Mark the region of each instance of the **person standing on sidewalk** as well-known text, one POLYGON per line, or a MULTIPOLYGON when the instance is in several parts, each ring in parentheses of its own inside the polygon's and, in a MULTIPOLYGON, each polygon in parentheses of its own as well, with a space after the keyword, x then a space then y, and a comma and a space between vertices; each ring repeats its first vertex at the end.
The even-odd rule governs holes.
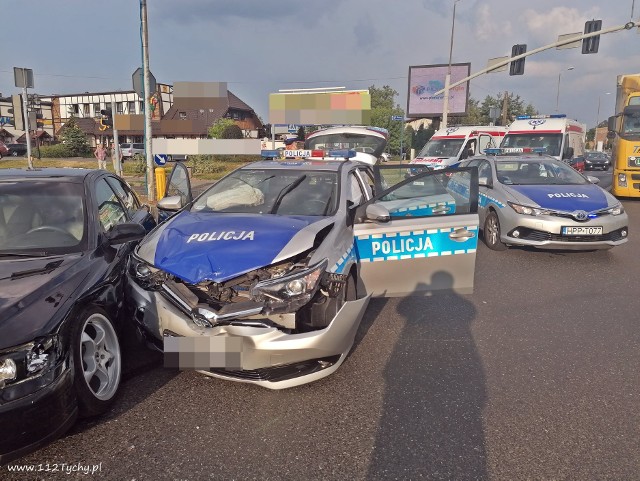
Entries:
POLYGON ((106 150, 102 144, 98 144, 94 152, 94 156, 98 161, 98 168, 106 170, 106 162, 107 152, 106 150))

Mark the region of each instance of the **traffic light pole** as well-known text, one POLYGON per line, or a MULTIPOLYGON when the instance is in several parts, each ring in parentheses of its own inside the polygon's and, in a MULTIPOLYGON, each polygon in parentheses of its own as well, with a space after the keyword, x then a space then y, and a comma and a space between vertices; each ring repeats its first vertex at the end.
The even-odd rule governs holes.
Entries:
MULTIPOLYGON (((626 24, 573 37, 559 41, 553 43, 510 58, 506 60, 496 63, 461 80, 449 85, 449 90, 455 87, 484 74, 509 64, 510 62, 525 58, 528 56, 539 53, 543 51, 569 44, 600 35, 611 33, 623 30, 629 30, 640 25, 640 23, 635 21, 629 21, 626 24)), ((434 93, 433 96, 437 96, 445 93, 445 88, 434 93)))
POLYGON ((23 69, 24 84, 23 89, 23 115, 25 130, 27 149, 28 169, 33 169, 33 162, 31 145, 30 130, 29 120, 28 103, 28 97, 26 85, 26 76, 23 69))
POLYGON ((141 0, 142 40, 143 62, 143 74, 144 96, 143 100, 144 104, 145 139, 145 147, 147 166, 147 194, 148 200, 152 202, 157 200, 152 148, 152 135, 151 112, 149 100, 152 94, 151 89, 149 62, 148 43, 147 4, 146 0, 141 0))

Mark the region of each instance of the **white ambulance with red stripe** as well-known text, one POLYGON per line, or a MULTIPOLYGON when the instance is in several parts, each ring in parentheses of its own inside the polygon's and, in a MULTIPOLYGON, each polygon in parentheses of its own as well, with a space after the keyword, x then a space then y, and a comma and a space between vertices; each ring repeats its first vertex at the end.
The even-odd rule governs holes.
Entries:
POLYGON ((498 126, 451 126, 439 130, 435 133, 411 163, 427 165, 433 169, 442 169, 454 165, 471 156, 483 153, 485 148, 494 148, 499 146, 506 132, 506 128, 498 126))
POLYGON ((501 146, 506 152, 513 153, 523 152, 525 148, 546 148, 546 154, 554 157, 558 160, 568 161, 574 157, 583 156, 585 151, 586 125, 575 120, 566 118, 566 114, 557 114, 553 115, 519 116, 509 125, 509 129, 502 142, 501 146))

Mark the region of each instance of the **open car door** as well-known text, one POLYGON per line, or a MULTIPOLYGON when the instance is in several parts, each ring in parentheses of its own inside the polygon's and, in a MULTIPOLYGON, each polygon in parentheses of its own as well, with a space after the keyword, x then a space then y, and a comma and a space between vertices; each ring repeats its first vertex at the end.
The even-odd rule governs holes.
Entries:
POLYGON ((193 199, 188 170, 185 165, 180 162, 176 162, 167 182, 163 199, 158 204, 158 221, 162 222, 169 218, 173 213, 191 202, 193 199))
POLYGON ((376 165, 374 169, 377 195, 366 203, 358 207, 355 215, 354 232, 356 254, 359 260, 360 291, 378 297, 395 297, 411 295, 424 295, 436 290, 453 290, 460 293, 471 293, 473 288, 476 253, 478 238, 478 179, 477 168, 469 167, 434 171, 420 168, 415 175, 410 175, 408 170, 416 165, 376 165))

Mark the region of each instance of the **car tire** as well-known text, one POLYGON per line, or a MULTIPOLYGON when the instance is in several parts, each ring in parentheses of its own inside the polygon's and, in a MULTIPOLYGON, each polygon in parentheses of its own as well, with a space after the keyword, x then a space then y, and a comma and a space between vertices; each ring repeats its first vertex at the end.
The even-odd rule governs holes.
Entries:
POLYGON ((71 354, 73 358, 74 374, 74 387, 77 398, 80 416, 87 417, 103 414, 115 400, 121 382, 122 360, 120 346, 117 333, 113 324, 104 310, 96 307, 82 311, 71 331, 71 354))
POLYGON ((496 251, 503 251, 507 249, 507 245, 502 242, 500 238, 501 233, 499 219, 497 213, 494 211, 490 211, 485 219, 483 230, 483 236, 485 243, 489 249, 496 251))

